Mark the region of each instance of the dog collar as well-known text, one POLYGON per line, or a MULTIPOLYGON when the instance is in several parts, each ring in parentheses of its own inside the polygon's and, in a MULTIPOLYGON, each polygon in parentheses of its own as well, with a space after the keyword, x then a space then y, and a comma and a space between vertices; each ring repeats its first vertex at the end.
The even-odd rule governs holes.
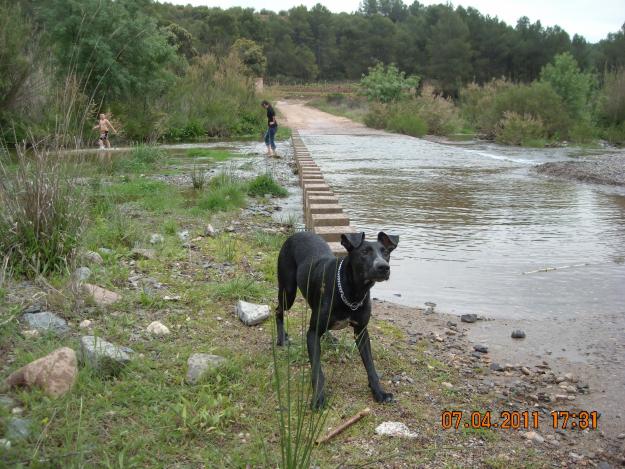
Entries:
POLYGON ((344 261, 344 257, 340 262, 337 272, 337 284, 341 299, 345 305, 354 311, 361 307, 364 303, 368 294, 368 290, 364 296, 360 302, 349 302, 346 297, 343 290, 341 282, 340 275, 341 269, 344 261))

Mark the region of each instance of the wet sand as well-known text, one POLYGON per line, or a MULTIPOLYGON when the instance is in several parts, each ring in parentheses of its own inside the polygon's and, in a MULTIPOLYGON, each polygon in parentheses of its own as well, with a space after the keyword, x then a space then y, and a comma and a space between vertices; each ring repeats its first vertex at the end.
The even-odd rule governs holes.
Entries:
MULTIPOLYGON (((472 324, 460 323, 459 316, 442 314, 434 328, 433 321, 437 314, 431 316, 432 320, 413 320, 423 316, 423 311, 417 308, 396 305, 385 302, 374 305, 374 315, 398 323, 409 334, 427 334, 438 327, 440 335, 445 333, 441 328, 449 318, 466 329, 466 336, 471 343, 489 345, 488 363, 508 364, 517 370, 523 366, 532 370, 551 369, 556 376, 572 373, 588 385, 589 392, 576 394, 573 401, 558 404, 558 408, 564 410, 574 407, 578 409, 597 410, 602 413, 600 428, 606 437, 618 443, 617 437, 625 432, 625 308, 612 314, 598 314, 595 310, 576 314, 565 319, 557 317, 523 319, 485 318, 472 324), (527 335, 525 339, 515 340, 510 337, 512 329, 523 329, 527 335), (378 304, 385 304, 384 309, 377 308, 378 304)), ((370 129, 361 124, 305 106, 303 102, 278 102, 279 108, 291 127, 299 130, 302 135, 354 135, 389 136, 386 132, 370 129)), ((545 386, 552 395, 558 392, 559 386, 554 383, 545 382, 545 386)))

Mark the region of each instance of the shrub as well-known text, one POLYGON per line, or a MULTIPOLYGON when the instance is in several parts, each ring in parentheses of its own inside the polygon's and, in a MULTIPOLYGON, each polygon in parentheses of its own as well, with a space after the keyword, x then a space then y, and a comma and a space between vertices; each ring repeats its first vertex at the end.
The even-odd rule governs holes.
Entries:
POLYGON ((193 167, 191 171, 191 177, 192 185, 194 189, 199 190, 203 189, 206 181, 206 174, 203 168, 194 163, 193 167))
POLYGON ((497 142, 512 145, 541 146, 541 142, 544 142, 546 135, 546 131, 540 118, 535 118, 528 114, 520 115, 513 112, 506 112, 503 117, 498 126, 495 138, 497 142))
POLYGON ((86 217, 86 208, 83 195, 72 179, 72 168, 62 162, 57 155, 35 148, 27 155, 23 148, 18 149, 17 165, 15 169, 8 170, 4 161, 0 161, 0 253, 8 259, 8 265, 15 273, 33 277, 40 274, 45 275, 65 269, 74 257, 84 225, 86 217))
POLYGON ((285 197, 288 195, 288 191, 278 183, 277 183, 270 173, 266 173, 258 176, 249 182, 247 191, 249 195, 254 197, 263 196, 266 194, 270 194, 275 197, 285 197))
POLYGON ((590 115, 588 107, 588 103, 593 85, 593 79, 589 74, 580 72, 577 62, 573 56, 568 52, 555 56, 553 63, 546 64, 541 71, 540 80, 551 85, 555 92, 561 97, 570 117, 574 119, 589 119, 590 115))
POLYGON ((427 132, 433 135, 445 136, 459 131, 463 125, 457 108, 451 98, 446 98, 434 92, 434 88, 430 86, 424 86, 421 91, 421 94, 416 98, 415 103, 416 112, 421 119, 425 122, 427 128, 427 132))
POLYGON ((490 84, 480 89, 474 85, 464 90, 461 94, 463 113, 471 125, 488 138, 495 138, 500 131, 501 123, 507 113, 514 113, 519 116, 529 116, 534 119, 539 119, 542 123, 546 132, 546 138, 553 139, 567 139, 571 122, 566 108, 561 98, 547 82, 535 82, 531 84, 514 84, 498 81, 490 84))
POLYGON ((608 127, 603 130, 603 137, 609 142, 616 145, 625 145, 625 121, 619 125, 616 125, 608 127))
POLYGON ((417 137, 423 136, 427 133, 428 129, 427 125, 422 118, 405 107, 397 108, 391 114, 386 126, 387 129, 392 131, 417 137))
POLYGON ((364 118, 364 122, 366 126, 377 129, 385 129, 388 127, 388 123, 390 115, 389 107, 383 104, 379 103, 372 103, 367 113, 364 118))
POLYGON ((606 73, 604 80, 604 84, 599 96, 599 100, 597 112, 600 123, 609 128, 618 128, 620 124, 625 123, 625 68, 618 71, 606 73))
POLYGON ((419 77, 415 76, 406 77, 405 72, 400 72, 398 68, 392 63, 385 68, 384 64, 380 63, 368 69, 368 74, 362 77, 360 84, 363 94, 371 100, 387 103, 399 100, 404 92, 418 86, 419 81, 419 77))

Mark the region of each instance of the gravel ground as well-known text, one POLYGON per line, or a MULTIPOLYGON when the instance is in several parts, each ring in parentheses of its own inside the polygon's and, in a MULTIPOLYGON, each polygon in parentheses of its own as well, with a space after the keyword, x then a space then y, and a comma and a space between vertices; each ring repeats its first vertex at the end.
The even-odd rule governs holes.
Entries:
POLYGON ((625 155, 609 155, 580 161, 547 163, 537 166, 535 169, 536 173, 593 183, 613 185, 625 185, 625 155))

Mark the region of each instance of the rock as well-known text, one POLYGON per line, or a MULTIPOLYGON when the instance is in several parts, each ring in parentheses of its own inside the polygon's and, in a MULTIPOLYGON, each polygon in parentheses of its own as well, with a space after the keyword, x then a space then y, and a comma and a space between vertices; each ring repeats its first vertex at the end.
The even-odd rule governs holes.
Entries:
POLYGON ((164 242, 164 238, 162 235, 158 234, 151 234, 150 239, 150 244, 157 244, 162 243, 164 242))
POLYGON ((18 406, 18 402, 12 398, 8 396, 4 395, 0 395, 0 407, 1 407, 9 411, 18 406))
POLYGON ((88 280, 92 273, 91 271, 92 270, 87 267, 79 267, 74 271, 73 276, 74 280, 78 282, 83 282, 88 280))
POLYGON ((490 368, 491 371, 500 372, 502 372, 506 369, 497 363, 491 363, 490 368))
POLYGON ((150 249, 135 248, 131 251, 131 255, 134 259, 139 260, 151 260, 155 258, 156 254, 154 250, 150 249))
POLYGON ((453 385, 451 383, 447 382, 441 382, 441 385, 447 389, 453 389, 453 385))
POLYGON ((85 260, 94 264, 101 265, 104 263, 103 259, 99 253, 92 251, 87 251, 83 256, 84 260, 85 260))
POLYGON ((601 461, 597 466, 598 469, 612 469, 613 466, 609 464, 609 463, 605 461, 601 461))
POLYGON ((87 329, 91 327, 93 321, 86 319, 82 321, 81 321, 79 325, 79 328, 82 329, 87 329))
POLYGON ((569 395, 558 394, 554 396, 554 399, 557 401, 564 401, 568 400, 569 395))
POLYGON ((131 357, 127 348, 121 348, 106 341, 98 337, 92 336, 83 336, 81 339, 81 351, 83 360, 98 371, 108 375, 114 375, 120 372, 130 361, 131 357))
POLYGON ((375 428, 375 433, 379 435, 395 437, 416 438, 418 437, 418 434, 410 431, 408 427, 403 423, 399 422, 387 421, 382 423, 375 428))
POLYGON ((164 325, 160 322, 158 321, 154 321, 148 325, 146 329, 147 331, 148 332, 154 336, 164 336, 170 334, 170 330, 164 325))
POLYGON ((513 330, 511 334, 511 337, 515 339, 522 339, 526 337, 526 335, 524 331, 520 330, 513 330))
POLYGON ((99 253, 106 255, 112 255, 114 250, 102 247, 98 249, 99 253))
POLYGON ((269 307, 266 305, 261 305, 250 303, 240 300, 236 304, 236 314, 243 323, 249 326, 260 324, 269 317, 269 307))
POLYGON ((226 358, 216 355, 201 353, 197 353, 190 356, 187 363, 188 367, 186 378, 186 381, 191 384, 196 384, 210 371, 217 368, 226 362, 226 358))
POLYGON ((188 230, 184 230, 177 233, 178 237, 179 238, 181 242, 185 242, 189 240, 190 235, 188 230))
POLYGON ((25 337, 30 339, 39 337, 40 336, 40 332, 38 330, 32 329, 30 330, 26 330, 22 331, 22 335, 25 337))
POLYGON ((45 356, 34 361, 12 373, 6 380, 5 384, 10 387, 23 386, 30 388, 36 386, 41 388, 49 395, 53 397, 57 397, 66 393, 71 389, 75 382, 77 374, 77 361, 75 351, 67 347, 63 347, 45 356))
POLYGON ((22 314, 32 314, 37 313, 42 311, 42 307, 38 305, 31 305, 22 311, 22 314))
POLYGON ((1 439, 0 440, 0 449, 9 450, 11 449, 11 441, 7 439, 3 438, 1 439))
POLYGON ((477 321, 477 319, 478 319, 476 314, 465 314, 461 316, 461 321, 467 323, 473 323, 477 321))
POLYGON ((39 312, 37 313, 27 313, 22 316, 22 318, 28 325, 32 329, 42 332, 50 332, 59 335, 65 334, 69 331, 69 327, 66 321, 55 314, 50 312, 39 312))
POLYGON ((444 338, 443 338, 439 335, 435 333, 434 336, 434 340, 438 342, 444 342, 444 338))
POLYGON ((560 376, 556 378, 556 383, 558 384, 563 382, 567 380, 562 376, 560 376))
POLYGON ((434 313, 434 309, 436 305, 436 303, 430 302, 425 302, 426 309, 424 313, 425 314, 432 314, 434 313))
POLYGON ((529 440, 538 443, 544 443, 544 439, 541 435, 536 432, 532 431, 528 431, 530 432, 525 433, 525 437, 529 440))
POLYGON ((522 368, 521 366, 521 371, 524 375, 528 375, 528 377, 531 373, 531 372, 528 368, 523 366, 522 368))
POLYGON ((205 229, 205 235, 212 238, 217 236, 217 232, 216 231, 211 224, 208 224, 205 229))
POLYGON ((9 441, 17 441, 26 440, 30 435, 30 428, 31 424, 30 420, 22 418, 16 417, 12 417, 6 425, 5 435, 9 441))
POLYGON ((101 306, 111 305, 121 299, 121 295, 111 291, 105 289, 96 285, 90 284, 84 284, 83 289, 85 293, 93 297, 95 303, 101 306))
POLYGON ((620 439, 625 439, 625 433, 622 433, 618 435, 617 438, 620 439))
POLYGON ((577 377, 576 377, 571 373, 565 373, 564 376, 565 380, 566 380, 572 383, 577 383, 578 381, 577 377))
POLYGON ((474 350, 477 352, 484 353, 488 353, 488 348, 486 345, 478 344, 479 345, 474 345, 474 350))

